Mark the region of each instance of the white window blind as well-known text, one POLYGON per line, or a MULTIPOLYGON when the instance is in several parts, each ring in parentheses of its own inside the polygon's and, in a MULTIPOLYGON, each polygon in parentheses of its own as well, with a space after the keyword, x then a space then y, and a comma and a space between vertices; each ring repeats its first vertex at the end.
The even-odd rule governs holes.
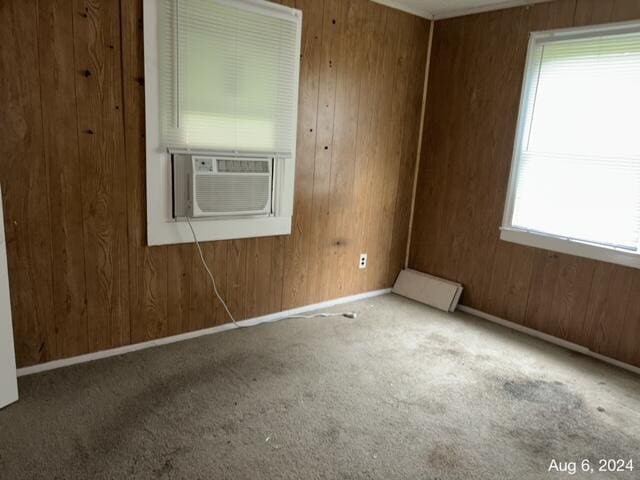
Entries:
POLYGON ((167 148, 184 148, 247 153, 264 152, 293 156, 296 130, 296 113, 299 56, 298 49, 299 19, 294 15, 272 9, 267 2, 214 0, 161 0, 159 11, 159 66, 161 130, 161 144, 167 148))
POLYGON ((630 29, 593 32, 589 35, 534 37, 530 45, 530 59, 525 77, 525 88, 512 177, 505 228, 531 232, 633 252, 637 252, 640 244, 640 32, 630 29))

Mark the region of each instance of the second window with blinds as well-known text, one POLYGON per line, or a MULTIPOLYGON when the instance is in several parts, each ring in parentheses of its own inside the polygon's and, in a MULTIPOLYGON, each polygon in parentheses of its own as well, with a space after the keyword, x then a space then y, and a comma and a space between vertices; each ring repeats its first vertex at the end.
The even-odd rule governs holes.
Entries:
POLYGON ((620 24, 595 28, 533 33, 530 41, 512 167, 501 235, 503 240, 551 250, 640 268, 640 24, 620 24))

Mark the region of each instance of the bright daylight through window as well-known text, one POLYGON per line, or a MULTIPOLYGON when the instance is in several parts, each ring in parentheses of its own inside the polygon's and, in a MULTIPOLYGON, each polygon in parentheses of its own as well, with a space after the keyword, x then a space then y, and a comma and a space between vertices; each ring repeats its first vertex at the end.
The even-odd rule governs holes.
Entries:
POLYGON ((590 30, 574 30, 533 34, 530 44, 514 157, 501 237, 506 240, 607 261, 640 267, 639 249, 640 245, 640 26, 636 24, 590 30))

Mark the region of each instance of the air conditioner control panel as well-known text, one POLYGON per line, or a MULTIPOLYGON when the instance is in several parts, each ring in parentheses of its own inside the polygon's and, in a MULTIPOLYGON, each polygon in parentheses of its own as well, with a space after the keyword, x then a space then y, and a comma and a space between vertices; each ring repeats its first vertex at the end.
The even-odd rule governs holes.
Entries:
POLYGON ((208 173, 206 172, 214 173, 214 163, 213 158, 209 157, 194 157, 193 161, 196 172, 203 173, 208 173))

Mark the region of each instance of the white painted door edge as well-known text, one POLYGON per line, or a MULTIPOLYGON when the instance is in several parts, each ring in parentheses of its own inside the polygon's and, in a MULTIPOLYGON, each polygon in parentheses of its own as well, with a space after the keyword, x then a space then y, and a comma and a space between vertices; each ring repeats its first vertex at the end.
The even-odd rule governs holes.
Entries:
POLYGON ((458 310, 505 327, 525 334, 556 345, 582 354, 634 373, 640 375, 640 368, 594 352, 586 347, 553 336, 498 317, 464 305, 458 305, 458 310))
MULTIPOLYGON (((235 329, 234 325, 230 323, 209 328, 148 341, 73 357, 17 369, 17 377, 29 375, 46 371, 124 354, 136 351, 182 341, 235 329)), ((388 288, 349 296, 288 310, 246 320, 239 321, 238 324, 243 327, 278 321, 296 315, 356 301, 375 297, 390 293, 392 289, 388 288)))
POLYGON ((2 193, 0 190, 0 408, 4 407, 18 400, 18 393, 13 331, 11 313, 7 258, 6 254, 2 200, 2 193))

